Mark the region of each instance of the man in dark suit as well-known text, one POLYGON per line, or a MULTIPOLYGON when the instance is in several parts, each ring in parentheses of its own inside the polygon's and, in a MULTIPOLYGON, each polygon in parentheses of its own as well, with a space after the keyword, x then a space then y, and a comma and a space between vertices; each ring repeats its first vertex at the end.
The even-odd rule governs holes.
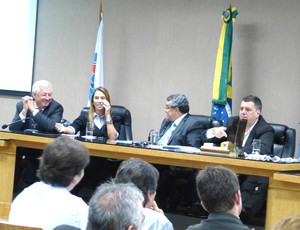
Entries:
MULTIPOLYGON (((189 114, 189 103, 185 95, 181 94, 174 94, 167 97, 165 108, 166 117, 163 121, 160 127, 158 144, 163 145, 171 145, 190 146, 199 148, 203 144, 202 139, 205 131, 203 126, 199 120, 189 114)), ((191 186, 187 187, 190 191, 185 190, 184 193, 192 194, 192 190, 194 190, 194 178, 197 171, 193 169, 189 169, 185 168, 164 166, 159 165, 157 166, 160 173, 160 178, 158 187, 157 200, 160 205, 165 209, 175 209, 183 192, 177 190, 182 190, 184 186, 179 183, 184 183, 187 181, 192 180, 191 186)), ((183 197, 188 199, 187 203, 193 203, 192 198, 190 195, 183 197)))
POLYGON ((185 95, 179 94, 175 94, 168 96, 164 111, 166 112, 166 117, 163 121, 159 133, 160 140, 159 138, 158 144, 167 145, 171 145, 190 146, 199 148, 203 144, 201 137, 204 131, 204 127, 202 126, 201 122, 194 117, 190 116, 189 111, 189 103, 185 95))
POLYGON ((34 83, 32 87, 32 96, 24 96, 21 101, 18 102, 16 106, 16 112, 14 117, 12 121, 13 124, 9 125, 9 129, 12 131, 23 131, 26 129, 35 129, 41 132, 56 132, 55 128, 55 124, 61 121, 63 114, 63 109, 62 105, 55 101, 52 97, 53 91, 51 83, 45 80, 41 80, 34 83))
POLYGON ((246 225, 245 226, 239 218, 242 208, 242 201, 239 183, 238 179, 236 174, 229 169, 221 166, 214 167, 208 167, 202 170, 200 170, 196 178, 196 184, 199 197, 202 205, 209 213, 208 219, 202 220, 200 224, 193 225, 188 227, 187 230, 208 230, 212 229, 233 230, 250 230, 246 225))
MULTIPOLYGON (((55 123, 60 122, 63 115, 63 106, 52 98, 53 92, 51 83, 45 80, 39 80, 34 83, 32 87, 32 92, 31 96, 25 96, 17 103, 15 115, 12 121, 13 124, 9 125, 10 131, 15 131, 36 130, 36 132, 57 133, 55 129, 55 123)), ((15 190, 22 190, 22 188, 30 185, 37 180, 36 174, 36 170, 38 167, 38 158, 41 154, 41 150, 25 148, 18 148, 16 157, 15 178, 15 190)))
MULTIPOLYGON (((243 98, 241 102, 239 116, 230 118, 226 126, 227 127, 217 127, 207 130, 206 134, 206 138, 216 143, 227 140, 234 141, 230 134, 235 133, 236 125, 238 119, 246 119, 247 123, 244 136, 240 150, 241 152, 252 153, 252 143, 254 139, 261 139, 261 147, 260 154, 273 155, 274 132, 273 128, 265 121, 261 114, 262 106, 261 100, 257 96, 250 95, 243 98)), ((244 208, 241 217, 243 221, 246 221, 253 216, 260 210, 266 199, 268 187, 268 177, 248 176, 247 177, 240 175, 240 177, 245 177, 241 181, 241 190, 244 208)))

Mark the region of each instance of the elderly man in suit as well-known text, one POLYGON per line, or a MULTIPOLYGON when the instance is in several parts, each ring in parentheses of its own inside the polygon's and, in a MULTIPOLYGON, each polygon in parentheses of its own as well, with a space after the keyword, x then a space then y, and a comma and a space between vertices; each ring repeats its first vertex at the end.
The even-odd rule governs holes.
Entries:
MULTIPOLYGON (((60 122, 62 118, 64 109, 63 106, 52 98, 53 94, 53 89, 51 83, 45 80, 40 80, 33 83, 31 96, 25 96, 17 103, 15 115, 9 127, 10 131, 27 131, 32 132, 58 133, 55 129, 55 123, 60 122)), ((41 155, 42 151, 37 149, 22 148, 18 148, 16 157, 15 186, 15 192, 17 193, 39 179, 36 176, 36 172, 39 163, 37 158, 41 155)))
POLYGON ((42 132, 56 132, 55 127, 55 123, 60 122, 62 118, 63 114, 63 109, 62 105, 55 101, 52 97, 53 91, 51 83, 45 80, 39 80, 33 84, 32 89, 32 96, 24 96, 21 101, 18 102, 16 106, 16 112, 14 117, 12 121, 13 124, 9 125, 9 129, 12 131, 23 131, 26 129, 35 129, 42 132))

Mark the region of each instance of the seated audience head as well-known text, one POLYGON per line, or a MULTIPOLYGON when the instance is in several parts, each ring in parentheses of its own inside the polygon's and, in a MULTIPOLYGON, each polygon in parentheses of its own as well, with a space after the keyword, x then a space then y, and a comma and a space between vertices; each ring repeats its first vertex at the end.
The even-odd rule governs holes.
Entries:
POLYGON ((167 97, 167 99, 165 109, 165 111, 167 115, 168 120, 173 121, 174 121, 183 114, 188 113, 189 111, 189 104, 188 100, 185 95, 181 94, 174 94, 167 97))
POLYGON ((293 217, 287 217, 277 222, 270 230, 299 230, 300 228, 300 216, 295 216, 293 217))
POLYGON ((88 219, 87 230, 134 230, 139 230, 141 229, 144 218, 142 203, 143 203, 143 196, 140 190, 136 186, 131 183, 121 184, 117 184, 112 181, 110 181, 100 185, 96 190, 89 203, 89 212, 88 219))
POLYGON ((149 163, 137 158, 132 158, 123 161, 120 165, 116 173, 115 180, 116 183, 132 183, 136 185, 142 192, 144 196, 144 200, 143 207, 152 207, 152 203, 155 197, 156 193, 159 175, 158 170, 154 166, 149 163))
POLYGON ((239 182, 236 174, 231 170, 221 166, 214 167, 208 167, 202 170, 200 170, 196 178, 197 191, 203 207, 210 213, 229 212, 233 214, 238 217, 242 209, 242 205, 241 198, 239 182))
POLYGON ((35 102, 37 107, 40 109, 44 109, 47 107, 48 107, 52 100, 53 89, 51 83, 45 80, 39 80, 34 83, 32 87, 32 98, 33 98, 35 102))
POLYGON ((70 191, 79 183, 82 178, 84 174, 84 169, 89 163, 89 153, 87 149, 81 142, 71 138, 64 136, 59 137, 52 142, 48 144, 44 150, 40 159, 40 163, 39 168, 37 175, 42 181, 53 186, 67 187, 70 191))

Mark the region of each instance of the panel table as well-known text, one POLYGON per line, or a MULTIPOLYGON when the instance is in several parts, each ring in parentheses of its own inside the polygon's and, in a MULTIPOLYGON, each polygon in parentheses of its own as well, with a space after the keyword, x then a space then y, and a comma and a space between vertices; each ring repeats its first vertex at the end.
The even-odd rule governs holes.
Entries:
MULTIPOLYGON (((107 144, 103 144, 88 142, 83 142, 89 151, 91 156, 119 159, 127 159, 131 157, 135 157, 140 158, 148 162, 152 163, 201 169, 207 166, 212 166, 221 165, 230 168, 237 173, 251 175, 264 176, 269 177, 270 183, 268 194, 266 222, 266 227, 269 227, 279 219, 282 215, 276 208, 281 204, 277 198, 279 193, 287 199, 292 201, 285 204, 285 215, 300 213, 300 199, 295 200, 289 197, 291 193, 299 197, 300 187, 300 183, 294 183, 291 178, 286 177, 284 183, 282 178, 278 178, 278 172, 295 171, 300 169, 300 163, 295 163, 289 164, 255 161, 211 155, 197 154, 191 154, 158 150, 145 148, 131 147, 107 144), (282 183, 293 184, 292 188, 283 186, 282 183), (291 209, 286 206, 291 206, 291 209)), ((6 132, 2 131, 0 134, 0 217, 7 220, 13 195, 13 186, 16 151, 16 147, 25 147, 38 149, 42 149, 50 142, 55 139, 43 136, 6 132)))

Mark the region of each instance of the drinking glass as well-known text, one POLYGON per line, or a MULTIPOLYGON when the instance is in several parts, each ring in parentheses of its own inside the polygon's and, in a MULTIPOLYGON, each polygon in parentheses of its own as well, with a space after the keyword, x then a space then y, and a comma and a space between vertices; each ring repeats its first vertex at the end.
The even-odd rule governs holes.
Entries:
POLYGON ((86 125, 86 137, 89 138, 89 137, 92 138, 93 136, 94 127, 94 123, 92 122, 87 122, 86 125))
POLYGON ((150 133, 150 143, 153 144, 157 144, 157 143, 159 139, 159 132, 155 130, 152 130, 150 133))
POLYGON ((260 154, 261 148, 261 140, 259 139, 253 139, 252 146, 252 154, 258 154, 256 153, 260 154))

